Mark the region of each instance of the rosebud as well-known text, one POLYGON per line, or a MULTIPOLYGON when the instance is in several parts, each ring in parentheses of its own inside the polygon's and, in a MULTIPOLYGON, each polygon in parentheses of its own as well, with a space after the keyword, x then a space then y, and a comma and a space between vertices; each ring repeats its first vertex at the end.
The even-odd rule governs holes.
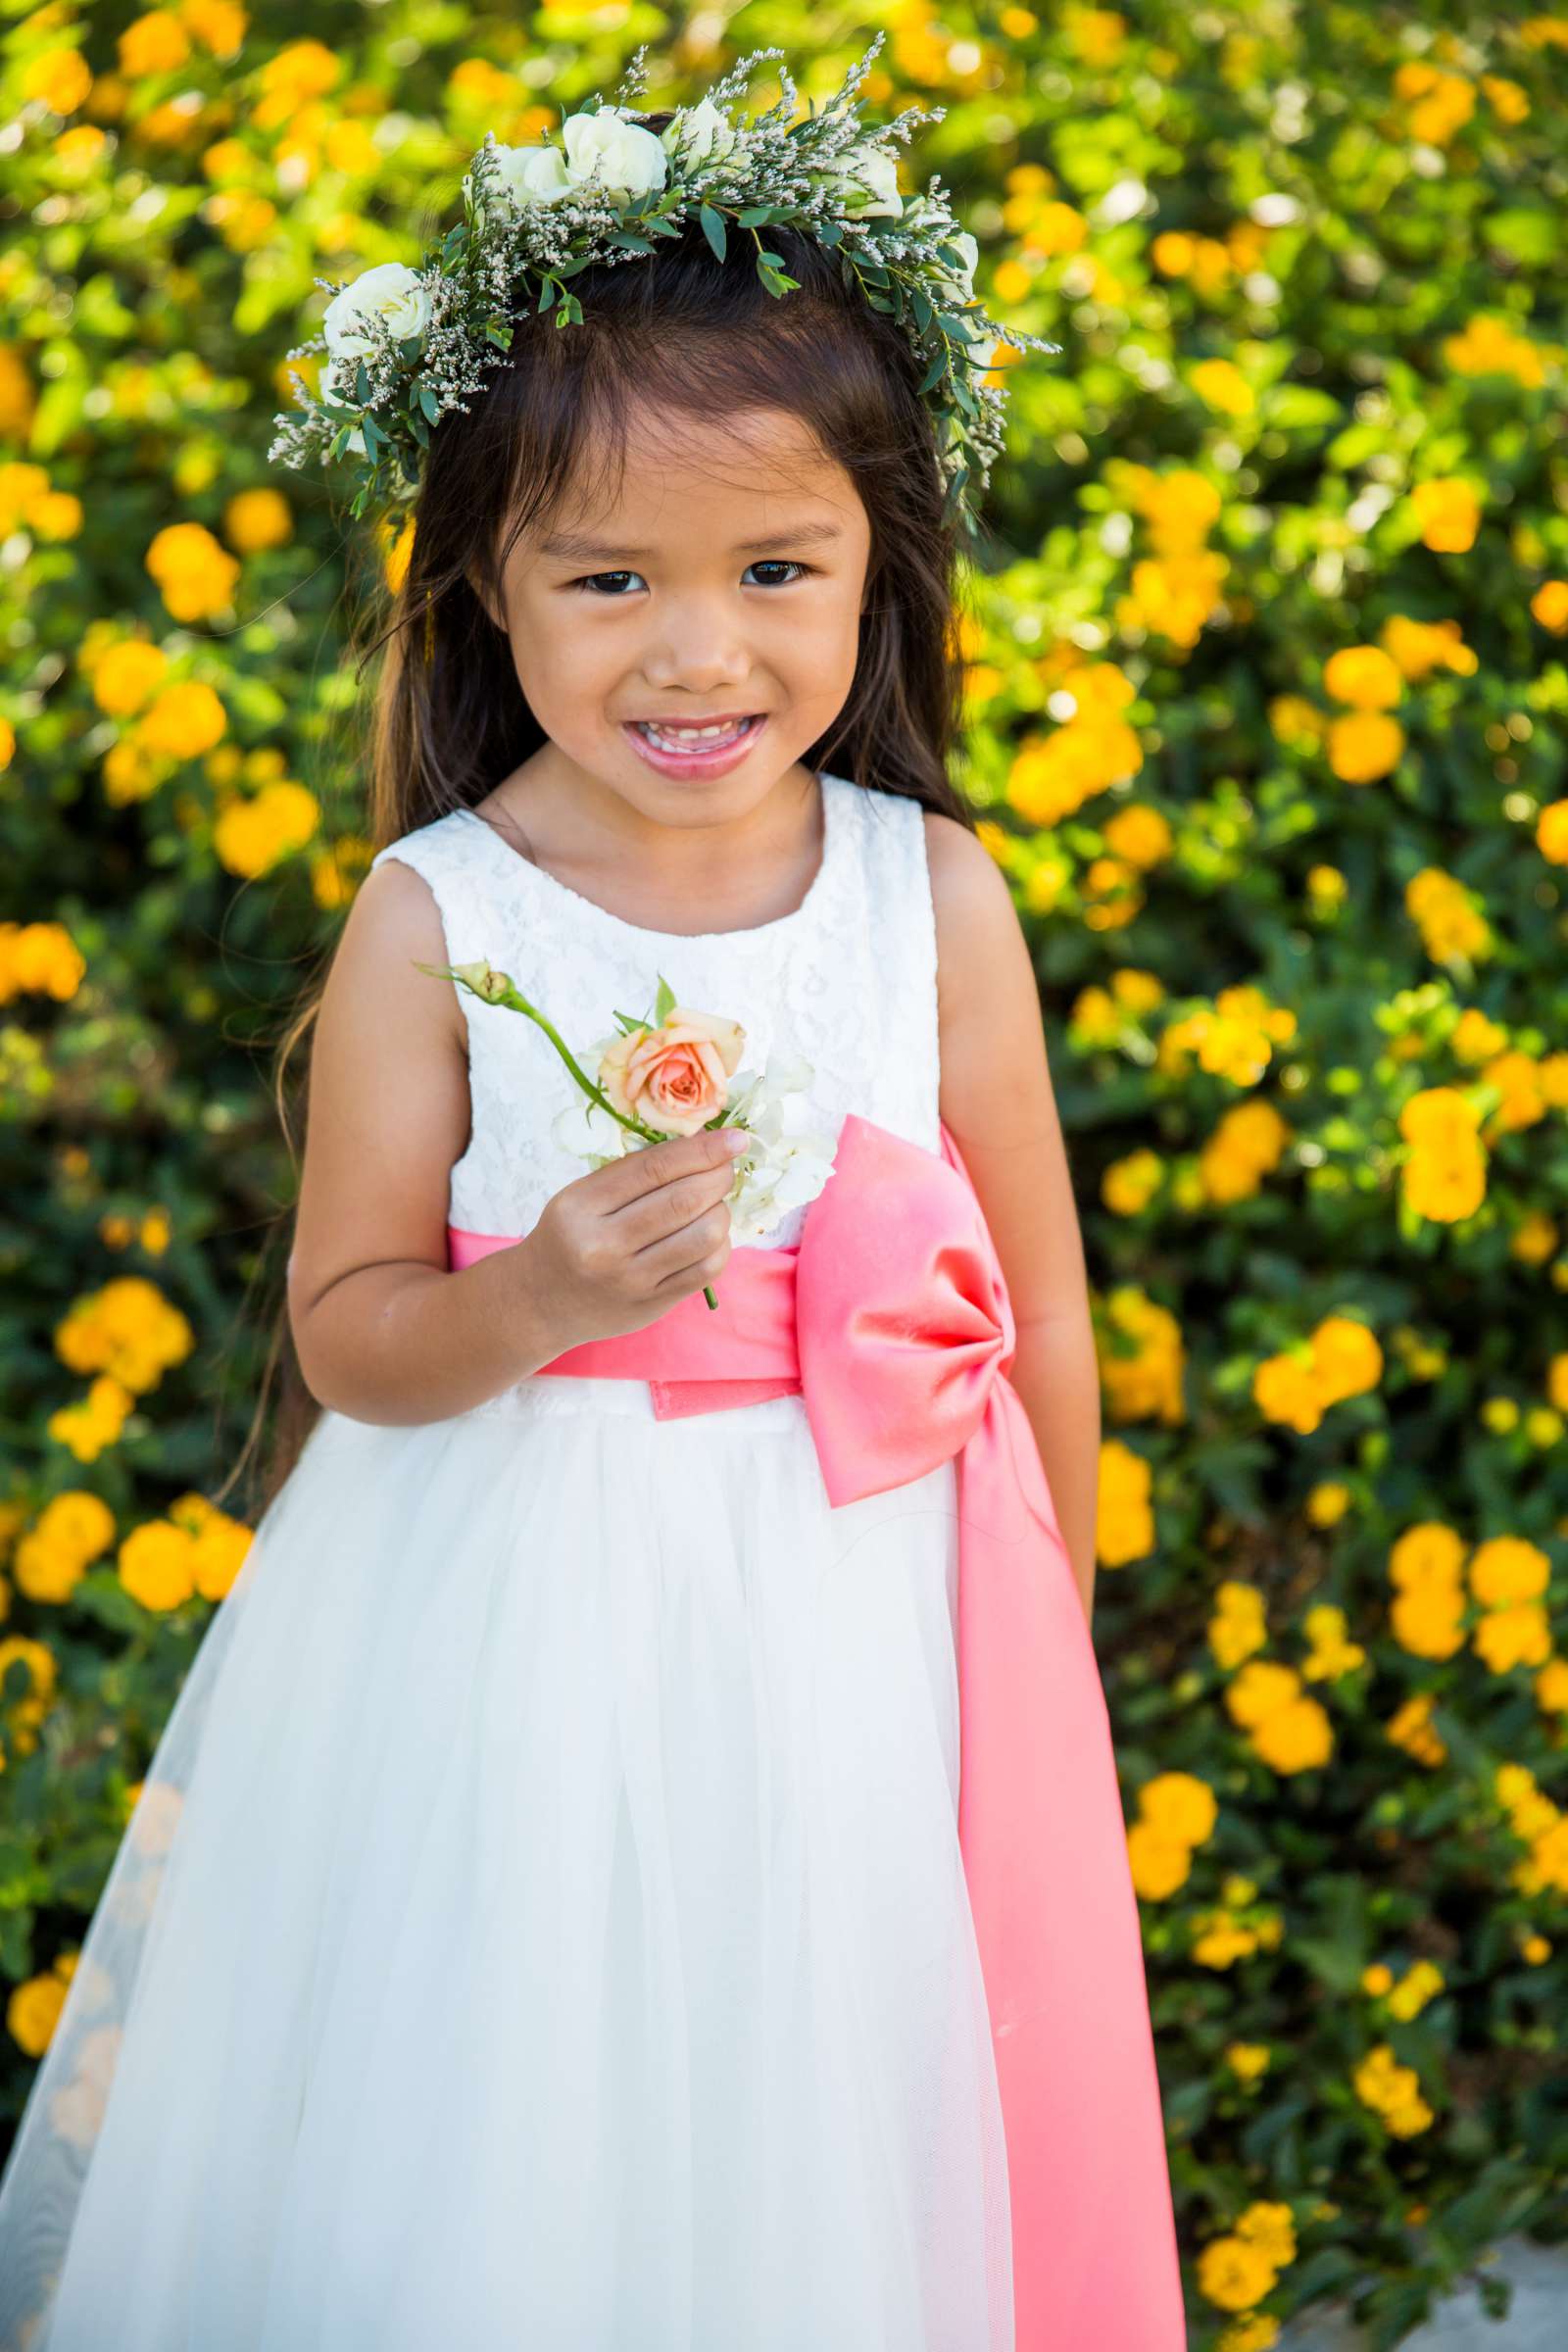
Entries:
POLYGON ((453 967, 453 976, 467 986, 485 1002, 494 1004, 499 1002, 514 989, 510 976, 482 961, 453 967))

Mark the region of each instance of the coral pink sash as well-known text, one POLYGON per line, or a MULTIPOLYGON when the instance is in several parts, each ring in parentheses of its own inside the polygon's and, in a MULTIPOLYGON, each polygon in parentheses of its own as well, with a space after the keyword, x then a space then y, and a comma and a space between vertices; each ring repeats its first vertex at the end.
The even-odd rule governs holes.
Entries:
MULTIPOLYGON (((1180 2352, 1186 2341, 1180 2274, 1139 1923, 1107 1711, 1091 1638, 1033 1432, 1008 1374, 1017 1337, 1000 1263, 968 1173, 945 1123, 939 1156, 852 1112, 844 1120, 830 1181, 810 1205, 797 1247, 735 1249, 716 1285, 717 1312, 696 1291, 638 1332, 572 1348, 540 1369, 550 1375, 645 1379, 661 1418, 800 1394, 832 1506, 891 1489, 955 1459, 958 1512, 959 1841, 987 1995, 1007 2148, 1018 2352, 1180 2352)), ((516 1240, 449 1228, 449 1260, 455 1271, 516 1240)))

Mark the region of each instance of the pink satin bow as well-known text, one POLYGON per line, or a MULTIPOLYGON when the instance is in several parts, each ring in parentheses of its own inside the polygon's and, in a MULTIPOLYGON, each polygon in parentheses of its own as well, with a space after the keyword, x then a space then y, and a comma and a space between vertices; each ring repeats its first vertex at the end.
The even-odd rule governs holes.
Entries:
MULTIPOLYGON (((959 1841, 985 1984, 1007 2147, 1017 2352, 1181 2352, 1187 2333, 1140 1931, 1109 1723, 1093 1645, 1033 1431, 1008 1374, 1017 1340, 1003 1271, 968 1173, 945 1123, 939 1156, 852 1112, 841 1129, 832 1177, 810 1205, 796 1248, 734 1250, 718 1282, 716 1313, 694 1292, 641 1331, 573 1348, 539 1369, 549 1375, 646 1379, 661 1418, 800 1393, 831 1505, 900 1486, 954 1458, 958 1511, 959 1841)), ((449 1228, 449 1259, 455 1270, 514 1240, 449 1228)))

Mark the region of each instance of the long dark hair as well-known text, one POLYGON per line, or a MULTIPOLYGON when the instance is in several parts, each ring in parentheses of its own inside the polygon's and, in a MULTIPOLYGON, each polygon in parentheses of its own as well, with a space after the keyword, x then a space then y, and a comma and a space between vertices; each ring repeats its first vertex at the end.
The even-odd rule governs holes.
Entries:
MULTIPOLYGON (((832 250, 782 224, 765 233, 799 286, 775 297, 759 280, 750 233, 733 235, 722 265, 695 222, 647 256, 591 266, 569 281, 584 318, 558 329, 553 311, 520 315, 505 362, 432 430, 402 579, 366 599, 368 616, 386 625, 357 653, 359 668, 382 656, 373 696, 360 705, 369 790, 368 835, 375 850, 458 808, 475 805, 546 741, 519 688, 508 637, 489 617, 474 582, 501 611, 500 579, 510 548, 524 530, 543 528, 595 465, 618 476, 636 413, 650 407, 713 444, 727 419, 764 409, 792 413, 854 481, 869 522, 869 553, 856 674, 843 710, 802 761, 974 824, 949 773, 962 712, 962 670, 956 523, 942 520, 943 489, 930 415, 918 395, 919 366, 900 325, 870 306, 832 250)), ((270 1453, 255 1498, 265 1511, 295 1465, 321 1409, 303 1384, 284 1299, 275 1310, 262 1387, 246 1445, 222 1493, 241 1475, 265 1419, 273 1371, 282 1367, 270 1453)), ((287 1065, 319 1010, 329 952, 283 1035, 274 1065, 273 1100, 298 1181, 300 1161, 289 1120, 287 1065)), ((667 111, 639 118, 656 134, 673 118, 667 111)))

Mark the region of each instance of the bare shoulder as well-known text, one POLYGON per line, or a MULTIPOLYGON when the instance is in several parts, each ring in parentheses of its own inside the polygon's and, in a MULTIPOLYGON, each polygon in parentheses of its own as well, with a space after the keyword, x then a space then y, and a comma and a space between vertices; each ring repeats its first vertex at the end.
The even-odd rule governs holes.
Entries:
POLYGON ((343 997, 350 991, 393 989, 426 1028, 432 1011, 456 1052, 466 1059, 466 1046, 461 1006, 453 984, 441 985, 415 967, 420 962, 444 967, 448 961, 444 928, 434 894, 425 878, 409 862, 390 857, 365 876, 356 891, 333 959, 327 990, 343 997))
POLYGON ((455 984, 438 976, 449 961, 439 908, 425 879, 401 860, 387 859, 364 878, 351 905, 325 985, 312 1042, 305 1150, 289 1281, 296 1344, 311 1308, 338 1279, 365 1264, 406 1259, 444 1268, 449 1174, 468 1139, 470 1114, 465 1024, 455 984))
POLYGON ((985 992, 989 980, 996 977, 999 957, 1016 973, 1020 958, 1027 969, 1031 962, 1006 878, 985 846, 966 825, 943 813, 926 809, 923 813, 929 878, 937 938, 939 992, 945 1009, 956 1009, 961 1001, 985 992))

